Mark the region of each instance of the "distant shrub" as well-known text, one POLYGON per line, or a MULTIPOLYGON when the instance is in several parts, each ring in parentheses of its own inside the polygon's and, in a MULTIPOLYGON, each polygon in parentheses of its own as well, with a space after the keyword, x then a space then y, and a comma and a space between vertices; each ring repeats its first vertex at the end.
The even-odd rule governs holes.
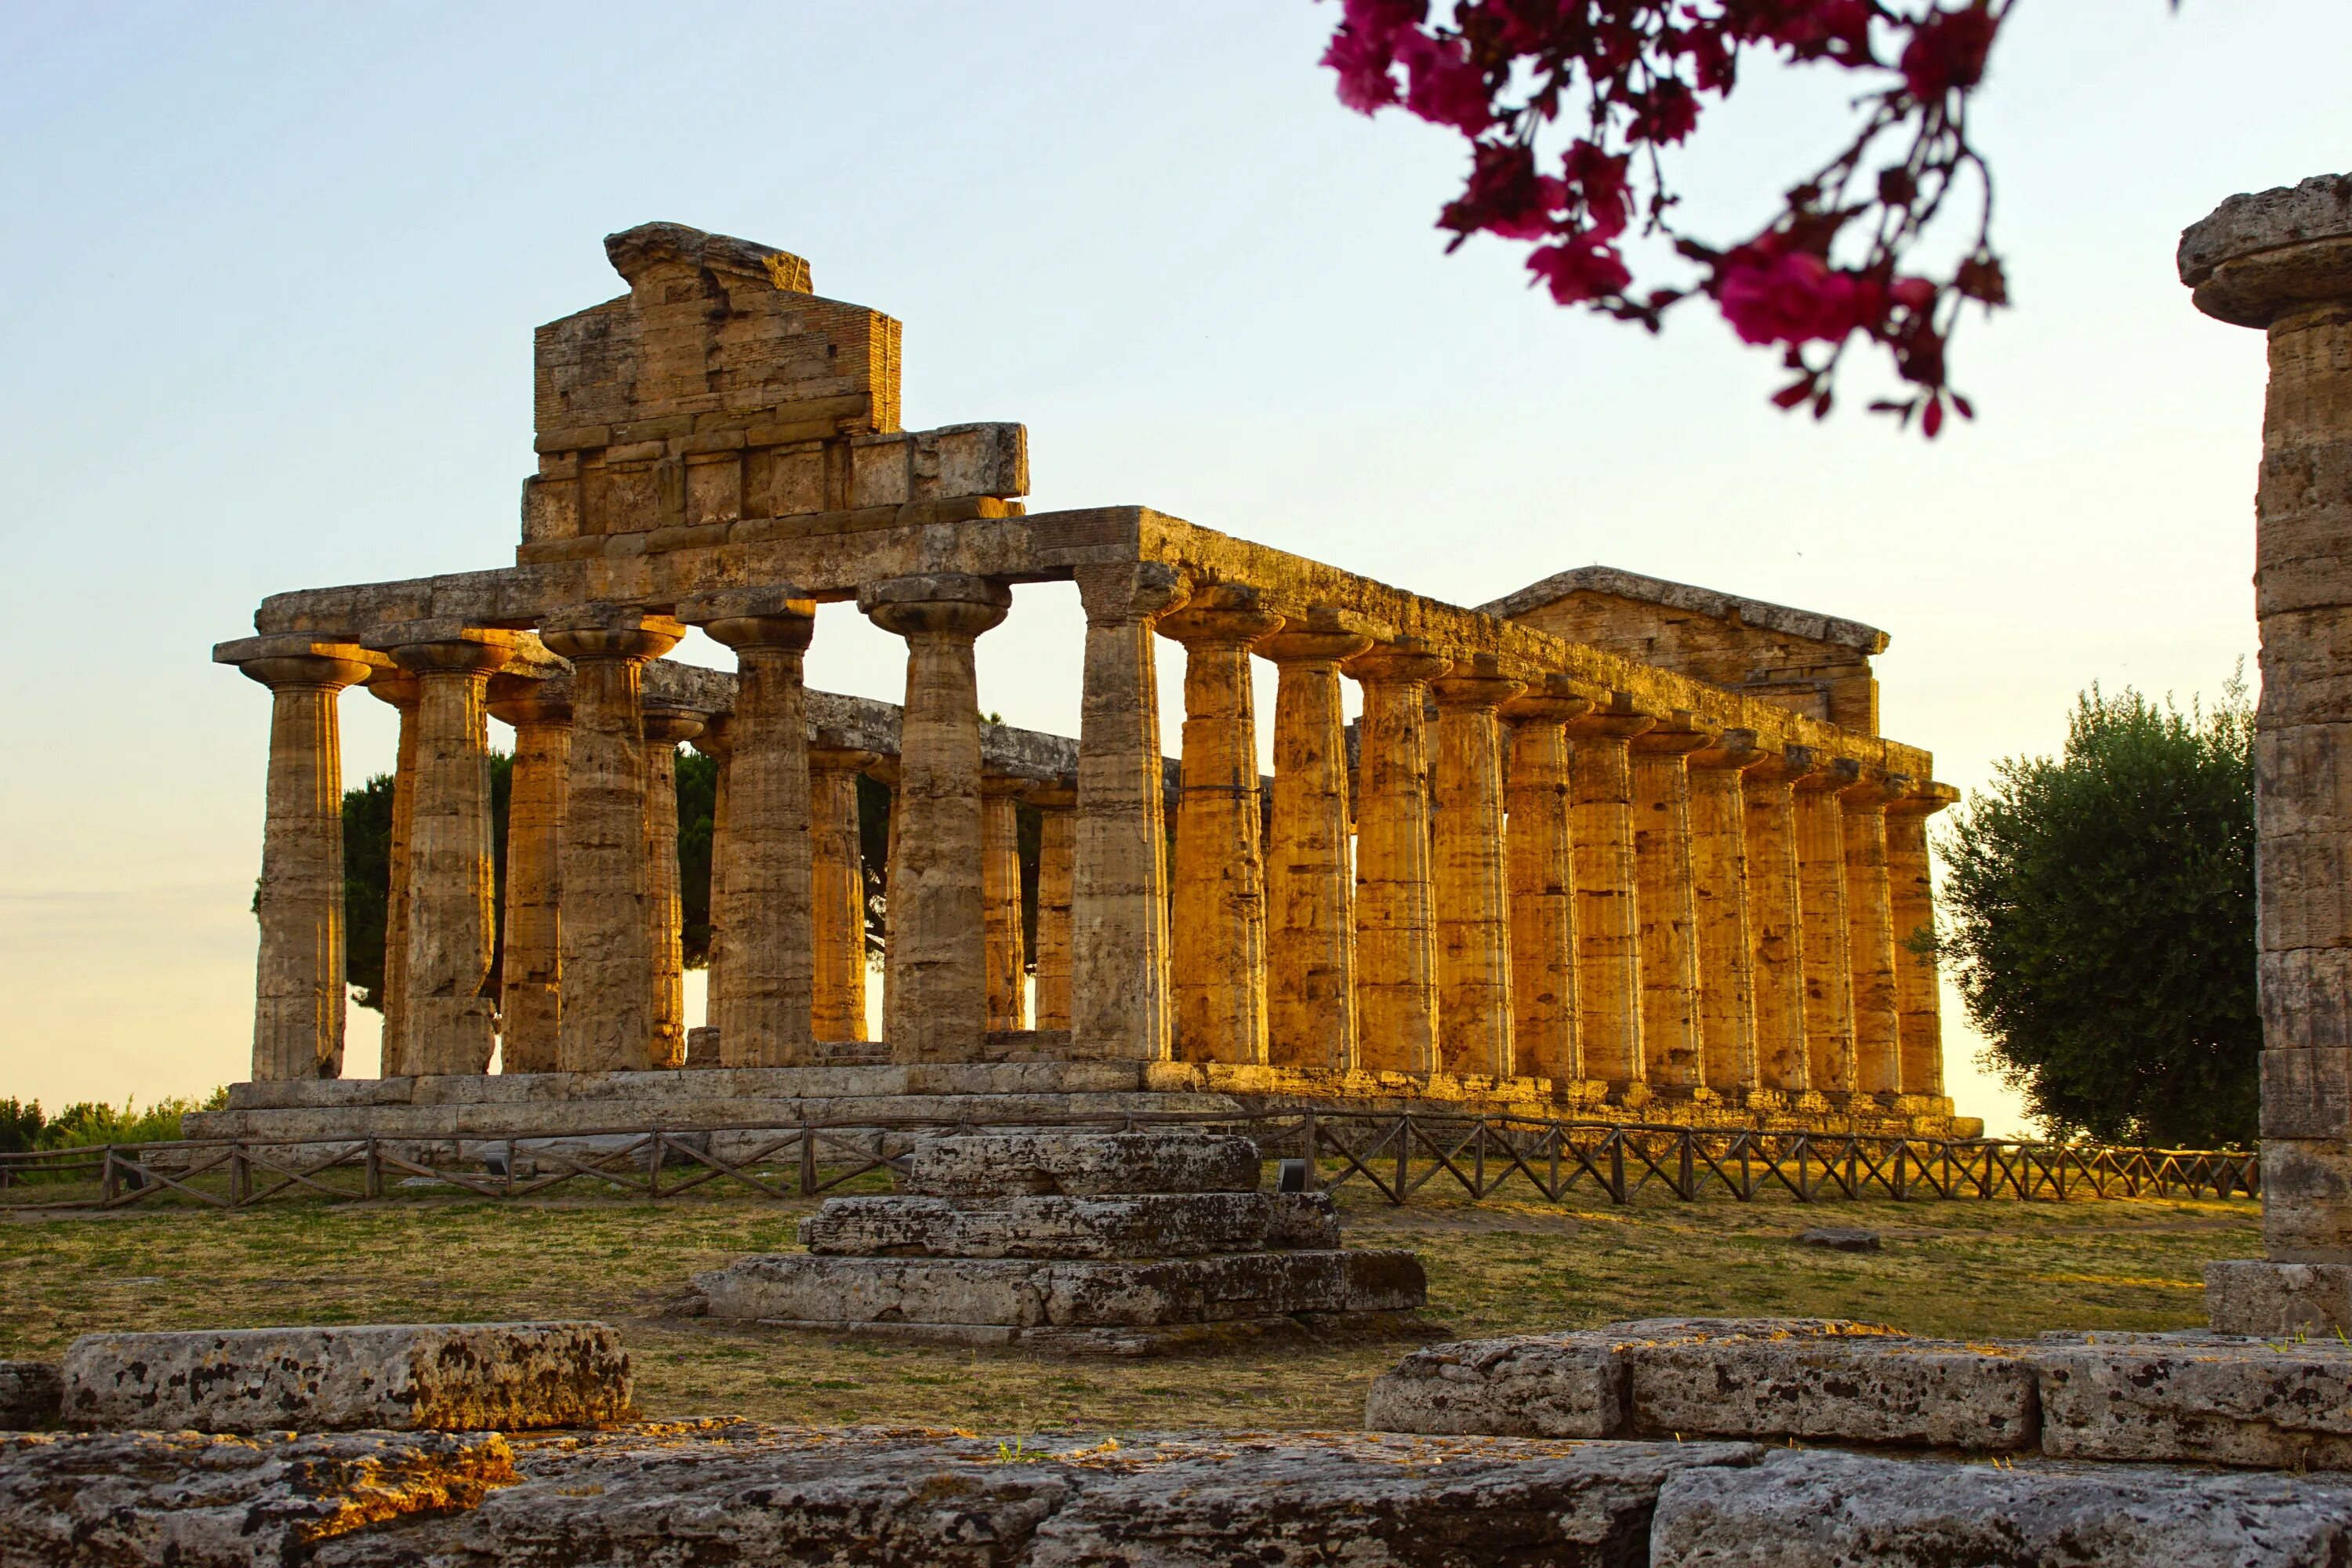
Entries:
POLYGON ((173 1141, 182 1137, 182 1117, 188 1112, 224 1109, 228 1101, 226 1087, 217 1088, 202 1100, 171 1096, 140 1110, 133 1098, 118 1109, 103 1102, 73 1102, 53 1118, 46 1118, 38 1103, 0 1098, 0 1152, 81 1148, 114 1143, 131 1143, 173 1141))

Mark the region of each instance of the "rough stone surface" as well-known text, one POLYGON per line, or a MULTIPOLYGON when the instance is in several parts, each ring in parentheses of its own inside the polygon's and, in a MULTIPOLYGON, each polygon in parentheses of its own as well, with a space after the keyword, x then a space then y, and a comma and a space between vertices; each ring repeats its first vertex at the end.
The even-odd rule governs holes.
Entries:
POLYGON ((2288 1337, 2313 1331, 2328 1333, 2335 1325, 2352 1324, 2352 1264, 2274 1263, 2261 1258, 2212 1262, 2204 1268, 2210 1327, 2217 1333, 2288 1337))
POLYGON ((981 1198, 1057 1194, 1070 1196, 1255 1191, 1260 1179, 1260 1153, 1252 1140, 1187 1131, 1113 1133, 1015 1133, 943 1138, 919 1144, 899 1184, 902 1191, 921 1195, 981 1198))
POLYGON ((631 1368, 616 1331, 600 1323, 398 1325, 86 1335, 73 1342, 63 1362, 63 1419, 83 1429, 184 1428, 205 1431, 528 1428, 575 1426, 624 1419, 630 1414, 631 1368))
POLYGON ((22 1430, 44 1428, 57 1424, 62 1388, 60 1372, 58 1363, 26 1360, 0 1361, 0 1430, 22 1430))
POLYGON ((1269 1209, 1267 1232, 1263 1245, 1275 1249, 1330 1249, 1340 1246, 1340 1226, 1334 1201, 1327 1192, 1279 1193, 1266 1194, 1269 1209))
POLYGON ((1844 1252, 1874 1252, 1882 1250, 1883 1243, 1879 1234, 1869 1230, 1838 1227, 1816 1227, 1801 1232, 1796 1240, 1801 1245, 1844 1252))
POLYGON ((1434 1345, 1409 1353, 1398 1367, 1376 1379, 1368 1395, 1364 1425, 1374 1430, 1445 1435, 1483 1434, 1515 1436, 1603 1437, 1621 1432, 1626 1422, 1628 1397, 1626 1370, 1603 1340, 1590 1334, 1533 1335, 1434 1345))
POLYGON ((2079 1344, 2037 1347, 2032 1354, 2040 1366, 2044 1450, 2054 1456, 2109 1459, 2154 1459, 2299 1468, 2352 1469, 2352 1347, 2332 1338, 2301 1343, 2188 1336, 2120 1343, 2097 1334, 2079 1344))
POLYGON ((2339 174, 2313 176, 2294 186, 2234 195, 2182 232, 2176 255, 2180 281, 2192 286, 2205 282, 2221 264, 2267 250, 2324 239, 2352 237, 2352 177, 2339 174))
POLYGON ((1254 1250, 1265 1245, 1273 1205, 1265 1194, 1244 1193, 1197 1193, 1097 1197, 1041 1196, 973 1203, 926 1197, 846 1197, 831 1199, 799 1225, 800 1238, 812 1253, 877 1257, 1006 1258, 1100 1258, 1184 1256, 1254 1250))
POLYGON ((1619 1342, 1617 1356, 1630 1370, 1632 1425, 1639 1432, 1952 1447, 1994 1452, 2032 1448, 2037 1433, 2036 1382, 2033 1363, 2018 1351, 1877 1335, 1825 1334, 1619 1342))
POLYGON ((1967 1563, 2036 1568, 2110 1563, 2145 1568, 2263 1568, 2341 1563, 2352 1550, 2352 1487, 2337 1479, 2206 1475, 2168 1469, 2027 1463, 2011 1467, 1885 1458, 1831 1452, 1770 1452, 1755 1467, 1678 1470, 1662 1489, 1650 1535, 1648 1562, 1661 1568, 1702 1564, 1716 1568, 1949 1568, 1967 1563))

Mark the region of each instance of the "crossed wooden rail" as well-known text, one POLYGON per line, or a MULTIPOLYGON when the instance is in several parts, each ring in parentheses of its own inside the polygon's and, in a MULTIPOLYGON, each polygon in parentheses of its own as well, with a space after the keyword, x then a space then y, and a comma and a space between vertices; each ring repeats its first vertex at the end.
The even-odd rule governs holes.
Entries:
POLYGON ((1654 1185, 1685 1202, 1717 1187, 1740 1202, 1784 1193, 1801 1203, 1871 1198, 2051 1200, 2095 1197, 2259 1196, 2259 1153, 1567 1121, 1513 1117, 1306 1110, 1257 1114, 1168 1113, 965 1121, 864 1118, 852 1121, 417 1136, 208 1139, 0 1155, 0 1210, 121 1208, 173 1194, 222 1211, 300 1195, 343 1202, 384 1198, 403 1182, 441 1184, 489 1199, 526 1197, 583 1182, 658 1201, 715 1183, 740 1184, 773 1200, 819 1195, 898 1162, 917 1137, 980 1130, 1124 1130, 1189 1125, 1255 1136, 1267 1159, 1307 1157, 1312 1183, 1329 1190, 1358 1183, 1400 1205, 1432 1185, 1481 1201, 1516 1179, 1549 1202, 1564 1202, 1581 1185, 1620 1205, 1654 1185))

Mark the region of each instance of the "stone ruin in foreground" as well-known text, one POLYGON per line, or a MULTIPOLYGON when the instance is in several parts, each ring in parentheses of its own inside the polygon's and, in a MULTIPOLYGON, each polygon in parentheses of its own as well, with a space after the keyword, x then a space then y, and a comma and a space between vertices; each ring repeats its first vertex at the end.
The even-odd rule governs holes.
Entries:
POLYGON ((1924 752, 1878 736, 1872 627, 1599 568, 1563 574, 1473 611, 1130 505, 1028 514, 1025 431, 1007 423, 900 430, 898 322, 812 293, 807 262, 765 246, 656 223, 606 240, 628 292, 537 331, 537 449, 514 565, 272 595, 249 637, 214 651, 274 693, 252 1079, 191 1135, 452 1134, 917 1113, 939 1117, 1374 1103, 1750 1127, 1974 1135, 1944 1095, 1934 963, 1908 942, 1931 919, 1925 817, 1952 799, 1924 752), (400 710, 383 1079, 340 1079, 345 1005, 337 701, 355 685, 400 710), (1026 584, 1074 580, 1087 616, 1076 741, 982 725, 972 650, 1026 584), (710 1048, 689 1056, 682 1010, 672 752, 685 740, 719 759, 710 1048), (904 709, 803 689, 815 605, 849 600, 908 645, 904 709), (867 1043, 856 796, 861 772, 893 789, 883 1038, 867 1043), (502 967, 493 984, 488 718, 515 732, 502 967), (1162 754, 1154 655, 1162 637, 1185 648, 1183 758, 1172 786, 1162 754), (1024 953, 1015 810, 1042 813, 1034 955, 1024 953), (1251 659, 1278 668, 1271 784, 1261 789, 1251 659), (731 676, 665 659, 691 625, 735 650, 731 676), (1361 723, 1342 729, 1342 681, 1361 688, 1361 723))

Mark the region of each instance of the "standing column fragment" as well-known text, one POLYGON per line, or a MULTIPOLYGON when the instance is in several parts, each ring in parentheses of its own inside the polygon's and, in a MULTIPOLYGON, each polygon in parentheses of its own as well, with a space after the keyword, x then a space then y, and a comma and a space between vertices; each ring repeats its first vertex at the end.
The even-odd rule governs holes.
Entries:
POLYGON ((1888 805, 1886 816, 1887 858, 1895 942, 1901 1094, 1925 1101, 1915 1109, 1927 1114, 1950 1111, 1944 1086, 1940 1026, 1940 982, 1933 946, 1936 925, 1927 817, 1957 802, 1959 792, 1947 784, 1923 781, 1888 805))
POLYGON ((556 1071, 562 1001, 560 942, 562 827, 570 742, 570 680, 566 678, 494 675, 489 685, 490 714, 515 728, 515 743, 509 791, 499 1012, 501 1072, 508 1074, 556 1071))
POLYGON ((1751 730, 1731 729, 1713 745, 1687 753, 1692 879, 1698 952, 1698 1022, 1706 1087, 1732 1104, 1744 1104, 1761 1084, 1757 1048, 1752 937, 1748 910, 1748 867, 1742 777, 1767 759, 1751 730))
POLYGON ((1901 1089, 1896 956, 1887 847, 1886 806, 1908 789, 1911 780, 1900 774, 1868 777, 1839 795, 1845 856, 1849 926, 1848 935, 1855 1040, 1855 1089, 1890 1107, 1901 1089))
POLYGON ((1424 1075, 1439 1070, 1429 750, 1425 714, 1427 683, 1446 672, 1453 661, 1415 638, 1399 638, 1349 659, 1344 670, 1361 684, 1355 903, 1359 1061, 1365 1069, 1424 1075))
POLYGON ((653 955, 652 1001, 655 1024, 650 1064, 658 1070, 685 1067, 687 1051, 684 1004, 683 909, 677 783, 677 746, 700 733, 705 716, 698 710, 665 706, 646 708, 644 714, 646 786, 645 852, 647 859, 648 941, 653 955))
POLYGON ((1696 912, 1694 892, 1687 753, 1713 743, 1720 729, 1696 715, 1679 710, 1632 742, 1637 897, 1643 984, 1643 1057, 1645 1080, 1653 1089, 1668 1088, 1704 1099, 1706 1077, 1699 1020, 1696 912))
POLYGON ((1511 723, 1506 798, 1514 1072, 1566 1085, 1584 1077, 1580 1060, 1570 774, 1565 724, 1591 710, 1591 700, 1573 690, 1564 678, 1554 677, 1502 704, 1500 714, 1511 723))
POLYGON ((1066 1032, 1071 1028, 1071 905, 1076 777, 1073 772, 1055 780, 1032 783, 1023 796, 1040 815, 1040 841, 1035 925, 1034 992, 1034 1027, 1039 1031, 1066 1032))
POLYGON ((407 858, 414 811, 417 748, 416 706, 419 690, 417 679, 386 659, 370 672, 364 689, 397 710, 398 727, 387 859, 387 892, 383 946, 382 982, 377 990, 382 1019, 379 1076, 389 1079, 411 1074, 404 1002, 410 897, 407 858))
POLYGON ((1612 693, 1612 706, 1570 721, 1575 886, 1582 1064, 1586 1079, 1601 1082, 1619 1105, 1638 1106, 1646 1100, 1642 999, 1643 960, 1638 901, 1631 741, 1656 725, 1656 718, 1633 711, 1622 693, 1612 693))
POLYGON ((866 1038, 866 962, 864 869, 857 788, 859 775, 881 760, 873 751, 820 745, 810 750, 812 848, 813 942, 813 1029, 817 1041, 861 1042, 866 1038))
POLYGON ((1460 661, 1433 686, 1440 715, 1433 775, 1435 927, 1441 1064, 1448 1072, 1500 1079, 1513 1075, 1512 983, 1499 704, 1525 689, 1525 681, 1499 673, 1490 655, 1460 661))
POLYGON ((1793 782, 1793 821, 1800 877, 1800 918, 1804 984, 1809 1081, 1814 1092, 1839 1097, 1850 1096, 1855 1086, 1855 1047, 1843 825, 1839 795, 1859 781, 1859 763, 1850 759, 1824 759, 1816 770, 1793 782))
POLYGON ((1802 942, 1801 899, 1793 784, 1818 765, 1813 751, 1792 744, 1746 771, 1742 777, 1748 912, 1752 941, 1755 1035, 1759 1078, 1763 1089, 1790 1107, 1811 1091, 1806 975, 1802 942))
POLYGON ((1024 937, 1023 898, 1017 804, 1029 781, 1013 776, 985 775, 982 782, 982 851, 986 957, 987 1026, 990 1032, 1024 1031, 1029 1027, 1026 991, 1027 962, 1024 937))

